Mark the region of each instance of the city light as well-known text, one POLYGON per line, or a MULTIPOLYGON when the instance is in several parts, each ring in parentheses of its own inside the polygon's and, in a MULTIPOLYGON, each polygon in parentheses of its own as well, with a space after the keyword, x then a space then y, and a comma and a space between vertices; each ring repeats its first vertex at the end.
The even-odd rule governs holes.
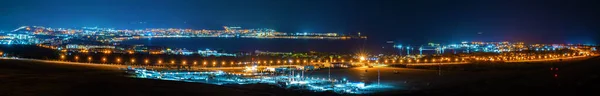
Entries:
POLYGON ((366 60, 366 57, 362 56, 360 57, 360 61, 362 61, 366 60))
MULTIPOLYGON (((326 91, 330 91, 338 93, 349 94, 360 94, 377 92, 394 88, 393 86, 382 84, 366 84, 362 82, 351 82, 345 78, 341 80, 335 79, 330 79, 310 77, 296 76, 292 77, 282 76, 273 76, 265 75, 257 77, 248 78, 246 75, 252 75, 250 74, 241 74, 229 73, 221 71, 195 72, 186 71, 170 72, 164 72, 148 70, 141 68, 135 68, 131 70, 135 70, 136 77, 143 78, 154 79, 169 80, 180 81, 191 80, 189 82, 196 82, 203 83, 220 85, 225 84, 255 84, 262 83, 273 84, 277 84, 277 82, 283 82, 286 84, 282 87, 295 87, 318 92, 326 91), (194 78, 188 78, 190 77, 196 77, 194 78)), ((246 67, 246 72, 252 72, 258 69, 254 67, 246 67)))
POLYGON ((132 51, 128 51, 129 54, 134 54, 134 52, 132 51))

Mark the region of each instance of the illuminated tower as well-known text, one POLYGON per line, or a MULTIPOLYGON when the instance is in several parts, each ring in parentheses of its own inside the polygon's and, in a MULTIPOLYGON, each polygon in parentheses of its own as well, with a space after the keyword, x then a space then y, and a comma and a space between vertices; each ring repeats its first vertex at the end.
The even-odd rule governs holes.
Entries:
POLYGON ((407 54, 405 55, 410 55, 410 47, 407 46, 406 49, 407 47, 407 54))
POLYGON ((422 54, 423 47, 422 45, 419 49, 419 52, 421 56, 422 54))

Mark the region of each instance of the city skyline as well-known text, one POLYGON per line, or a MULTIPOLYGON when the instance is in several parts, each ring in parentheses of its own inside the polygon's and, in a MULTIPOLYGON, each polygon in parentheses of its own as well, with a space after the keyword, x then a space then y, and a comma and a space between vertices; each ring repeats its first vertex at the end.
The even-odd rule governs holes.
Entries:
POLYGON ((390 41, 413 43, 441 42, 450 43, 457 43, 463 41, 503 41, 507 40, 528 41, 539 43, 568 43, 597 44, 599 40, 597 18, 598 14, 591 10, 596 8, 593 4, 598 1, 557 1, 553 0, 513 1, 464 1, 460 2, 444 1, 433 2, 419 1, 371 0, 366 1, 358 0, 353 0, 342 2, 338 0, 329 0, 307 1, 302 0, 282 1, 261 0, 255 1, 234 0, 214 1, 155 1, 151 2, 134 0, 128 1, 106 0, 96 1, 62 0, 51 2, 46 2, 38 0, 9 0, 0 5, 3 15, 0 19, 0 29, 7 31, 20 26, 33 25, 74 28, 72 27, 93 26, 126 29, 151 28, 180 28, 203 29, 215 29, 220 28, 224 25, 235 26, 242 26, 250 28, 270 28, 284 32, 331 32, 353 34, 360 32, 366 35, 378 38, 370 38, 381 42, 390 41))

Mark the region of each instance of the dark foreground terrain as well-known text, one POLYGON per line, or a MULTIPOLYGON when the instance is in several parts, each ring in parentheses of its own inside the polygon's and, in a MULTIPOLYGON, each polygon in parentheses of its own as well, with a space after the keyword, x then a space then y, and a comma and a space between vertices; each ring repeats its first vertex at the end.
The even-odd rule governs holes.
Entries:
POLYGON ((332 93, 305 93, 290 91, 275 86, 256 84, 258 85, 238 86, 222 86, 206 84, 145 79, 130 78, 121 70, 114 66, 100 66, 65 64, 46 63, 38 62, 0 59, 0 96, 190 96, 209 95, 232 96, 257 96, 284 95, 288 96, 292 95, 332 95, 332 93))
MULTIPOLYGON (((525 96, 529 95, 534 96, 600 96, 600 57, 592 57, 591 58, 580 60, 567 61, 534 63, 525 62, 519 63, 512 63, 486 66, 476 65, 471 65, 461 66, 465 68, 454 68, 462 71, 483 73, 496 71, 501 72, 517 72, 496 76, 495 78, 478 80, 466 83, 456 86, 450 86, 414 91, 401 95, 420 96, 438 95, 465 96, 477 95, 490 96, 525 96)), ((391 94, 398 95, 397 92, 388 92, 375 95, 389 95, 391 94)))
MULTIPOLYGON (((328 92, 317 93, 286 90, 275 86, 258 84, 254 85, 228 85, 224 86, 196 83, 130 78, 115 66, 89 65, 65 64, 45 63, 41 62, 0 59, 0 96, 150 96, 186 96, 209 95, 234 96, 263 96, 267 95, 290 96, 298 95, 319 96, 341 95, 328 92)), ((433 80, 421 82, 439 82, 446 86, 436 86, 437 83, 432 83, 430 88, 425 88, 421 90, 403 90, 383 92, 369 95, 391 95, 398 96, 429 95, 460 96, 469 95, 500 96, 515 95, 520 96, 524 95, 545 96, 598 96, 600 88, 600 58, 597 57, 581 60, 541 63, 510 63, 494 65, 490 64, 484 65, 449 66, 441 67, 448 74, 433 80), (437 80, 439 79, 453 79, 451 80, 437 80), (443 84, 443 82, 451 83, 453 84, 443 84)), ((434 67, 426 67, 422 69, 424 73, 436 72, 434 67)), ((412 75, 401 75, 404 76, 414 76, 412 75)))

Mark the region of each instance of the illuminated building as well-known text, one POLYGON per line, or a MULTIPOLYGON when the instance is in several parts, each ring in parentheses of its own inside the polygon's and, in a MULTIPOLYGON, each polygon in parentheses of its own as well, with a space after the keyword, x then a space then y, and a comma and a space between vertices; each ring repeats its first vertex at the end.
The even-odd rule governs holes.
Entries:
POLYGON ((215 50, 206 49, 204 50, 198 50, 198 54, 202 56, 218 56, 216 57, 223 56, 234 56, 235 58, 236 54, 222 53, 220 53, 215 50))

